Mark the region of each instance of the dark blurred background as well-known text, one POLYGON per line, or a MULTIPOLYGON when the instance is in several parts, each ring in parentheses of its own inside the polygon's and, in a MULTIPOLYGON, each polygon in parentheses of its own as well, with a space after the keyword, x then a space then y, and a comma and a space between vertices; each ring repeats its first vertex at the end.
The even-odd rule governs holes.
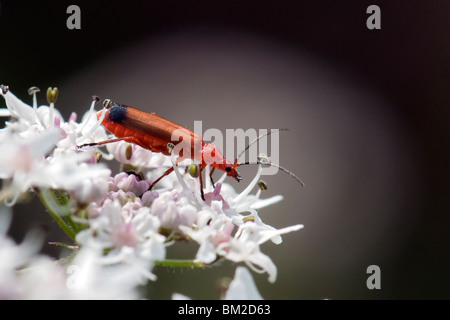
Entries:
MULTIPOLYGON (((57 106, 67 118, 72 110, 81 113, 88 109, 92 94, 136 106, 192 128, 194 120, 203 120, 203 129, 290 128, 280 136, 280 163, 300 176, 306 183, 306 188, 299 188, 295 181, 282 173, 264 178, 270 185, 266 195, 284 194, 284 202, 261 210, 263 220, 278 228, 299 223, 306 225, 303 230, 284 236, 284 243, 279 246, 269 244, 262 246, 278 267, 279 275, 276 284, 268 284, 265 275, 253 275, 261 294, 270 299, 366 299, 449 298, 450 277, 449 232, 449 113, 450 1, 215 1, 70 1, 0 1, 0 83, 9 85, 12 92, 30 104, 27 88, 38 85, 44 93, 49 85, 61 89, 57 106), (366 268, 373 263, 381 268, 381 290, 368 290, 366 268), (81 8, 81 30, 68 30, 66 9, 73 3, 81 8), (366 9, 373 3, 381 8, 381 30, 368 30, 366 9)), ((151 297, 167 299, 175 291, 197 298, 218 298, 216 279, 234 274, 234 266, 226 264, 205 270, 157 269, 159 280, 149 285, 151 297)), ((47 241, 67 241, 35 199, 16 208, 11 232, 19 242, 28 228, 39 227, 47 230, 47 241)), ((196 247, 182 245, 179 251, 169 250, 171 256, 193 256, 196 247)), ((244 184, 230 183, 241 191, 252 178, 256 168, 244 168, 244 184)), ((55 256, 61 253, 45 244, 44 251, 55 256)), ((45 96, 42 92, 38 100, 45 105, 45 96)))

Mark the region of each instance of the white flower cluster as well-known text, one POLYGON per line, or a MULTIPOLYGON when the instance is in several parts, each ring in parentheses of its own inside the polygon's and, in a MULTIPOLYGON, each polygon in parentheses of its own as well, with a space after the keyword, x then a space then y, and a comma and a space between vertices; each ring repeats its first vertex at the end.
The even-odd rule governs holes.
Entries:
MULTIPOLYGON (((47 259, 30 252, 26 244, 16 245, 0 232, 0 297, 21 298, 138 298, 137 287, 157 278, 152 272, 153 266, 166 259, 166 247, 175 244, 180 239, 198 242, 199 248, 193 263, 207 265, 221 259, 244 263, 255 272, 267 273, 269 282, 276 281, 277 269, 271 258, 260 251, 260 245, 270 240, 276 244, 281 243, 281 235, 304 227, 299 225, 276 229, 263 222, 256 210, 282 200, 281 196, 260 200, 261 188, 253 195, 249 194, 257 186, 262 170, 260 165, 257 174, 245 190, 238 195, 230 185, 223 183, 225 174, 214 187, 207 181, 202 201, 198 179, 183 173, 175 164, 174 156, 167 157, 124 142, 107 144, 109 154, 102 153, 96 146, 78 148, 81 144, 107 140, 108 136, 95 114, 93 101, 90 109, 78 124, 74 113, 66 123, 53 104, 56 100, 55 91, 48 89, 49 106, 37 106, 35 94, 37 90, 32 90, 34 104, 30 107, 13 95, 6 87, 1 87, 7 108, 0 111, 0 115, 12 117, 0 131, 0 144, 3 151, 0 155, 0 179, 4 180, 0 196, 6 204, 13 205, 26 191, 47 189, 64 191, 69 199, 72 210, 71 218, 79 227, 74 238, 77 244, 75 258, 65 265, 45 262, 50 273, 43 275, 43 264, 34 262, 37 255, 40 261, 47 259), (146 171, 147 176, 139 172, 123 172, 111 177, 111 170, 98 161, 101 154, 105 159, 112 156, 118 161, 146 171), (40 277, 39 281, 50 281, 50 275, 58 275, 51 285, 39 284, 34 290, 46 290, 42 295, 30 288, 26 281, 34 274, 40 277), (173 166, 175 173, 162 180, 159 189, 149 191, 149 185, 169 166, 173 166), (26 268, 18 274, 17 268, 26 268)), ((227 298, 261 298, 248 271, 239 267, 227 298), (247 295, 243 294, 242 287, 252 288, 247 295)))
POLYGON ((67 268, 63 265, 57 263, 47 256, 38 254, 39 248, 43 238, 36 234, 29 234, 21 244, 17 244, 6 235, 11 214, 3 207, 0 214, 0 299, 86 299, 138 299, 139 295, 136 285, 136 276, 130 268, 118 265, 106 267, 101 263, 102 253, 92 248, 83 248, 67 268))
MULTIPOLYGON (((36 188, 40 187, 65 190, 77 201, 83 203, 88 203, 105 195, 108 190, 107 180, 111 172, 105 165, 96 163, 94 152, 81 152, 77 149, 77 145, 87 141, 108 139, 104 129, 96 124, 97 120, 92 111, 87 113, 80 123, 76 123, 76 115, 72 114, 68 122, 64 122, 62 116, 54 107, 54 103, 50 103, 50 106, 37 106, 35 98, 33 107, 26 105, 9 91, 2 94, 6 102, 7 111, 14 121, 6 121, 6 127, 0 130, 0 145, 4 148, 0 156, 0 176, 6 183, 2 191, 2 195, 11 205, 15 203, 19 196, 31 188, 36 188)), ((94 101, 90 109, 93 110, 94 101)))

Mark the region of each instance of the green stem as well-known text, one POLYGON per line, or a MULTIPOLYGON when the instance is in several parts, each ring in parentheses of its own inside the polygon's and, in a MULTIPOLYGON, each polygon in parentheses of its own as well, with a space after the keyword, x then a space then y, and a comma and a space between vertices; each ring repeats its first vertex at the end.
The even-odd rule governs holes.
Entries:
POLYGON ((66 234, 74 241, 75 241, 75 238, 76 234, 73 230, 59 214, 52 211, 47 208, 49 213, 51 216, 66 234))
POLYGON ((199 268, 204 268, 206 265, 203 263, 188 259, 167 259, 163 260, 155 261, 155 266, 172 267, 180 267, 199 268))
POLYGON ((66 234, 75 242, 76 231, 73 225, 70 225, 73 223, 71 219, 67 220, 63 217, 70 217, 71 211, 68 205, 65 200, 60 194, 56 195, 56 191, 49 189, 39 189, 38 194, 39 198, 51 216, 66 234))

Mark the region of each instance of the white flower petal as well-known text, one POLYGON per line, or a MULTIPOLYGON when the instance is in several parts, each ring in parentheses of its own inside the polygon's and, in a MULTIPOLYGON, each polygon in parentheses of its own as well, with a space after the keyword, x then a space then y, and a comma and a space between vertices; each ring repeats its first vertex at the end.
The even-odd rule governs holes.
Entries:
POLYGON ((11 114, 12 115, 17 118, 23 119, 31 123, 34 122, 34 112, 33 108, 23 102, 19 99, 10 91, 9 91, 5 93, 7 94, 2 94, 5 100, 7 107, 11 114))
POLYGON ((6 108, 0 108, 0 117, 9 117, 11 116, 11 112, 6 108))
POLYGON ((190 300, 192 299, 184 295, 178 293, 174 293, 172 296, 172 300, 190 300))
POLYGON ((254 203, 250 206, 253 209, 258 210, 268 206, 270 206, 283 200, 283 196, 281 195, 277 195, 270 198, 264 199, 259 199, 254 203))
POLYGON ((216 250, 212 243, 208 241, 203 241, 205 242, 202 242, 198 251, 197 250, 196 259, 197 261, 202 262, 206 264, 212 263, 216 258, 217 257, 216 250))
POLYGON ((249 271, 244 267, 240 267, 242 266, 236 268, 235 276, 228 289, 224 299, 227 300, 261 300, 263 299, 259 292, 249 271))
POLYGON ((268 275, 268 281, 272 283, 276 282, 277 273, 277 269, 275 265, 268 255, 266 255, 259 251, 250 255, 246 261, 247 265, 254 271, 259 273, 266 272, 268 275))
POLYGON ((288 233, 302 229, 304 227, 301 223, 297 225, 291 226, 276 230, 277 229, 270 230, 266 230, 261 232, 261 237, 258 242, 260 244, 264 243, 270 239, 275 243, 277 244, 281 243, 281 238, 279 237, 280 235, 288 233))

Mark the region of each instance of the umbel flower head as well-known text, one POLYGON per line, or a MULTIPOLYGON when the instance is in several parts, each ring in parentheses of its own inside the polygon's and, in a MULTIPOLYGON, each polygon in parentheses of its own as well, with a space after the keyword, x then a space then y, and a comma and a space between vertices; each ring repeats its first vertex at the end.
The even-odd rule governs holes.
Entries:
MULTIPOLYGON (((107 180, 111 172, 105 165, 96 163, 94 152, 88 150, 81 152, 77 149, 77 144, 94 139, 106 139, 107 135, 102 126, 95 126, 96 120, 89 111, 80 123, 76 123, 76 114, 73 114, 66 123, 57 109, 54 106, 54 101, 50 101, 50 106, 37 106, 35 98, 33 107, 27 105, 2 86, 2 95, 6 102, 7 110, 4 110, 3 114, 9 113, 11 120, 6 122, 6 127, 0 130, 0 143, 4 151, 0 155, 0 177, 5 183, 2 192, 2 196, 9 204, 13 205, 20 195, 32 188, 49 188, 63 190, 69 193, 74 200, 83 203, 88 203, 100 197, 105 196, 108 190, 107 180)), ((94 100, 91 106, 92 111, 95 101, 94 100)), ((33 91, 34 96, 37 91, 33 91)))
MULTIPOLYGON (((270 257, 262 252, 260 246, 268 240, 277 245, 282 242, 281 235, 301 229, 302 224, 278 229, 264 223, 257 210, 283 200, 281 195, 260 200, 261 190, 258 184, 263 167, 259 164, 256 176, 241 193, 237 193, 232 186, 224 182, 226 173, 214 187, 208 180, 201 196, 199 179, 176 165, 175 155, 165 156, 122 141, 106 145, 108 153, 94 145, 82 148, 78 146, 110 139, 94 109, 98 98, 94 96, 89 110, 78 121, 74 112, 66 122, 55 106, 59 90, 49 88, 47 95, 49 105, 38 106, 36 94, 39 90, 34 87, 30 89, 34 105, 27 105, 11 93, 7 87, 2 86, 1 94, 5 100, 7 109, 0 109, 0 116, 11 117, 0 131, 0 144, 3 151, 0 155, 0 178, 3 182, 0 197, 5 204, 12 206, 26 193, 35 192, 47 210, 75 244, 68 246, 73 252, 64 262, 47 269, 53 272, 58 268, 67 272, 59 272, 64 289, 57 287, 47 296, 53 298, 71 298, 138 297, 137 288, 149 280, 156 281, 153 266, 204 266, 222 259, 245 264, 255 272, 266 273, 270 282, 276 281, 277 269, 270 257), (171 259, 166 261, 166 247, 177 244, 181 240, 198 242, 198 253, 191 261, 171 259), (117 161, 130 170, 114 174, 104 163, 104 159, 117 161), (161 181, 160 188, 149 190, 150 185, 171 165, 175 172, 161 181), (107 285, 107 279, 117 279, 115 288, 107 285), (78 270, 76 275, 69 270, 78 270)), ((247 270, 237 269, 237 279, 232 292, 238 292, 242 282, 253 283, 247 270)), ((19 246, 16 253, 28 261, 35 261, 19 246)), ((26 266, 26 262, 12 265, 9 271, 26 266)), ((251 296, 260 296, 255 287, 251 296)), ((17 297, 26 297, 18 292, 17 297)))

